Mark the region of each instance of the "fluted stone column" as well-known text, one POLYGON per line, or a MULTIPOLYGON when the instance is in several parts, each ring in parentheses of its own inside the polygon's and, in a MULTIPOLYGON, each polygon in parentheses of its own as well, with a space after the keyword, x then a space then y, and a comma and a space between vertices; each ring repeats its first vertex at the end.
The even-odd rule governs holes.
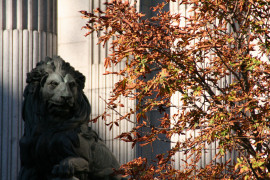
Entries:
POLYGON ((56 55, 57 51, 56 19, 57 13, 57 0, 0 0, 0 120, 0 153, 1 157, 0 168, 0 179, 7 180, 13 180, 17 179, 17 175, 20 167, 19 148, 18 143, 23 131, 23 122, 21 116, 23 94, 23 90, 26 82, 26 73, 30 71, 35 65, 35 64, 46 56, 56 55))

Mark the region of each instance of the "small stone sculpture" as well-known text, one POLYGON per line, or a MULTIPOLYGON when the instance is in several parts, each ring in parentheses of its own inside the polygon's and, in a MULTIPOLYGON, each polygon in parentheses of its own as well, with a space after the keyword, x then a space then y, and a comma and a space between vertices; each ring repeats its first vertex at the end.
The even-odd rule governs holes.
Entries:
POLYGON ((88 123, 90 112, 90 105, 83 91, 85 80, 84 76, 59 57, 56 57, 52 59, 47 57, 44 61, 40 62, 31 72, 27 74, 27 85, 24 91, 23 118, 25 122, 24 134, 20 141, 21 168, 18 179, 21 180, 37 180, 78 179, 82 180, 103 179, 121 179, 120 177, 112 175, 115 169, 119 169, 119 164, 115 157, 98 136, 97 133, 88 127, 88 123))

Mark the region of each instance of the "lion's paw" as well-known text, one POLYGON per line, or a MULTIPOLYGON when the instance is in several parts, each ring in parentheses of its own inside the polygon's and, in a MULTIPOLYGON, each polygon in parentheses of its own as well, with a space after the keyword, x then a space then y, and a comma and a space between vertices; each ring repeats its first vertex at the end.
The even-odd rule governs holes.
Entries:
POLYGON ((74 177, 66 178, 54 178, 50 180, 81 180, 77 178, 73 176, 74 177))
POLYGON ((52 174, 57 177, 62 177, 66 178, 67 177, 72 177, 74 174, 78 173, 89 172, 89 164, 85 159, 78 157, 70 157, 63 160, 58 164, 53 167, 52 174))
POLYGON ((67 160, 63 160, 63 161, 53 167, 52 174, 56 176, 57 177, 62 177, 66 178, 71 177, 74 175, 74 167, 71 162, 72 161, 67 160))

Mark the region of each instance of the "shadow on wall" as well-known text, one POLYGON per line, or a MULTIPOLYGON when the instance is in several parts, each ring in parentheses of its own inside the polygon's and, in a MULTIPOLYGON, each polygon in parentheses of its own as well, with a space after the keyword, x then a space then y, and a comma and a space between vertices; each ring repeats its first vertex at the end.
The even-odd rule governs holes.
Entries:
POLYGON ((9 180, 17 179, 17 177, 20 167, 19 144, 19 140, 22 135, 23 129, 23 121, 21 116, 22 102, 22 89, 15 85, 19 85, 21 81, 20 82, 13 79, 10 79, 3 76, 1 83, 0 92, 0 104, 1 126, 0 130, 1 142, 0 155, 1 153, 0 175, 0 179, 4 179, 9 180))
POLYGON ((46 44, 45 38, 39 37, 37 31, 20 30, 14 29, 16 30, 0 30, 0 41, 2 44, 0 51, 0 117, 1 121, 0 132, 0 152, 1 156, 0 171, 0 179, 11 180, 16 179, 20 167, 19 148, 19 140, 22 135, 23 131, 22 108, 23 92, 26 82, 26 73, 33 67, 40 57, 45 56, 46 52, 45 53, 46 48, 39 48, 39 43, 46 44))
POLYGON ((0 179, 5 180, 13 180, 17 179, 17 175, 20 167, 19 146, 19 140, 23 132, 23 123, 21 113, 22 109, 23 91, 25 84, 26 73, 31 69, 39 59, 48 55, 56 54, 57 49, 56 44, 56 16, 57 0, 41 0, 43 1, 23 0, 19 1, 13 0, 2 0, 0 3, 0 82, 0 151, 1 158, 0 165, 0 179))

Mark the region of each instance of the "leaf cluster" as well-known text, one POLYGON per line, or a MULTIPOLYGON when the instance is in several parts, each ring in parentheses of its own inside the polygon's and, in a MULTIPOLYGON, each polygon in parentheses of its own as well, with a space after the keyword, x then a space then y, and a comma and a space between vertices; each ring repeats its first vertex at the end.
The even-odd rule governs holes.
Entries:
MULTIPOLYGON (((176 142, 167 155, 157 155, 157 167, 152 166, 148 167, 146 159, 140 158, 124 165, 126 174, 136 178, 134 174, 138 174, 142 177, 156 176, 162 178, 177 178, 196 178, 200 177, 211 178, 244 178, 267 179, 270 175, 270 149, 269 145, 270 129, 270 86, 269 45, 270 41, 269 36, 270 3, 266 0, 185 0, 179 1, 179 6, 190 7, 188 12, 171 13, 162 11, 166 3, 162 3, 152 9, 158 14, 150 19, 145 19, 143 14, 136 11, 135 7, 127 1, 113 0, 106 4, 106 10, 95 9, 95 13, 81 11, 84 17, 88 19, 85 29, 89 30, 87 35, 97 31, 99 35, 99 43, 105 44, 111 41, 111 55, 105 59, 104 67, 109 67, 123 61, 126 63, 123 70, 119 72, 106 72, 106 74, 117 74, 123 78, 115 84, 111 98, 107 104, 109 109, 113 109, 118 106, 124 106, 117 103, 121 96, 137 101, 136 109, 132 109, 109 125, 117 125, 118 121, 126 120, 132 122, 131 115, 136 114, 135 128, 129 132, 125 132, 117 137, 124 141, 146 145, 159 140, 159 135, 163 134, 169 139, 175 136, 184 137, 190 131, 199 130, 199 135, 176 142), (202 152, 209 144, 218 142, 218 149, 214 160, 200 168, 196 165, 202 157, 202 152), (184 151, 190 160, 182 160, 186 164, 184 170, 176 170, 170 164, 173 160, 174 155, 180 151, 184 151), (147 112, 158 109, 163 115, 158 126, 152 126, 147 116, 147 112), (216 163, 215 159, 219 159, 233 151, 237 151, 239 155, 237 160, 232 159, 223 163, 216 163), (169 115, 165 112, 170 108, 177 108, 177 113, 169 115), (176 106, 174 96, 178 93, 180 98, 176 100, 182 105, 176 106), (151 128, 149 132, 142 132, 143 127, 151 128)), ((107 109, 101 117, 106 120, 107 109)))

